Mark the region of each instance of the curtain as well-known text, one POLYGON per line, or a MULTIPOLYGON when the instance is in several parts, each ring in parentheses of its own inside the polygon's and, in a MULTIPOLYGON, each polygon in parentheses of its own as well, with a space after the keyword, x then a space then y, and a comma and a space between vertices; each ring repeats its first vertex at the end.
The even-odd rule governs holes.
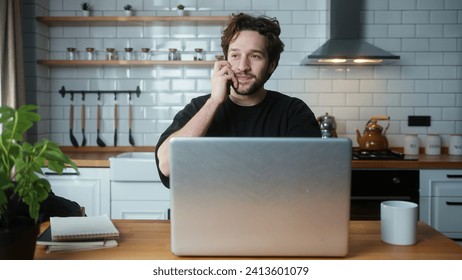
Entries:
POLYGON ((25 81, 24 68, 23 45, 22 22, 22 0, 0 0, 0 74, 1 78, 0 82, 1 88, 0 96, 1 106, 5 105, 10 107, 17 108, 25 103, 25 81))

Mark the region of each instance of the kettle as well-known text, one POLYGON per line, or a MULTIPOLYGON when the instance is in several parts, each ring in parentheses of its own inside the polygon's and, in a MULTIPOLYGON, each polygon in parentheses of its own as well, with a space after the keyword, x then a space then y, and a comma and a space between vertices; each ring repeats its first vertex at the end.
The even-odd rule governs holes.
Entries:
POLYGON ((332 115, 331 117, 326 111, 325 115, 319 116, 317 120, 320 126, 322 138, 324 138, 337 137, 336 130, 336 124, 335 119, 332 115))
POLYGON ((375 151, 384 150, 388 150, 388 141, 385 134, 390 124, 389 119, 390 121, 390 116, 373 116, 367 123, 362 136, 359 130, 360 129, 356 129, 357 137, 357 141, 361 150, 375 151), (376 122, 379 120, 387 120, 388 124, 385 129, 376 122))

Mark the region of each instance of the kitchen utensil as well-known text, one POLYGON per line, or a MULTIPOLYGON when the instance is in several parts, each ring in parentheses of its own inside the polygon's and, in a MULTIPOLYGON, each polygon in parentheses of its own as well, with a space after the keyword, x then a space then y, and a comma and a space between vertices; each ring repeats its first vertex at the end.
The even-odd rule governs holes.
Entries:
POLYGON ((118 121, 118 107, 117 100, 114 106, 114 147, 118 146, 117 145, 117 137, 118 121))
POLYGON ((101 110, 99 102, 97 105, 97 145, 100 147, 105 147, 106 145, 103 140, 102 140, 100 136, 101 120, 101 110))
POLYGON ((73 130, 74 112, 74 107, 73 94, 71 94, 70 112, 70 118, 69 116, 70 121, 69 126, 70 127, 69 130, 70 140, 72 144, 74 147, 78 147, 78 143, 77 140, 73 134, 73 130))
POLYGON ((129 121, 129 143, 133 146, 135 146, 134 137, 133 139, 132 130, 132 105, 133 104, 129 103, 129 109, 128 107, 129 111, 128 115, 129 121))
POLYGON ((86 146, 87 140, 86 141, 85 130, 85 96, 82 92, 82 98, 81 113, 81 117, 82 135, 82 142, 81 147, 86 146))
POLYGON ((380 150, 388 150, 388 141, 385 135, 387 128, 388 130, 389 124, 390 116, 373 116, 367 123, 362 136, 361 135, 359 129, 356 129, 357 137, 357 141, 361 150, 371 150, 375 151, 380 150), (385 129, 376 122, 379 120, 387 120, 388 124, 385 129))
POLYGON ((320 126, 322 138, 337 137, 336 130, 336 124, 335 119, 332 115, 331 117, 326 111, 325 115, 321 116, 318 117, 317 120, 320 126))

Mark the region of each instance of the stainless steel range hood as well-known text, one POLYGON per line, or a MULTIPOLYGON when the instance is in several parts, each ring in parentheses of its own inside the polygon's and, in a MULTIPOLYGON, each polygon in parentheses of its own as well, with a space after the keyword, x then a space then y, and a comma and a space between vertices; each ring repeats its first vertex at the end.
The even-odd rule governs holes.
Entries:
POLYGON ((330 0, 330 39, 323 45, 310 55, 309 55, 302 61, 301 65, 373 65, 386 64, 400 59, 400 56, 395 55, 377 47, 361 39, 361 33, 360 14, 363 2, 362 0, 330 0))

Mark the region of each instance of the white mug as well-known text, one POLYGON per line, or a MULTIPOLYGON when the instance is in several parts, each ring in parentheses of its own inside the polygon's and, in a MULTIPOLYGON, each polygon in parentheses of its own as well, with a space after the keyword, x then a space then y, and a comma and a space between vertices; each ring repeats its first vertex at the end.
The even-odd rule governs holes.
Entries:
POLYGON ((425 153, 428 155, 440 155, 441 151, 441 139, 439 135, 433 134, 429 134, 428 136, 427 134, 425 153))
POLYGON ((381 238, 384 242, 395 245, 412 245, 417 243, 417 230, 418 206, 416 203, 405 201, 383 201, 381 204, 381 238))
POLYGON ((462 155, 462 134, 453 134, 455 135, 450 135, 449 140, 449 144, 448 151, 449 155, 462 155))
POLYGON ((409 155, 418 155, 420 146, 418 137, 416 136, 418 135, 406 135, 404 141, 405 139, 404 150, 404 154, 409 155))

